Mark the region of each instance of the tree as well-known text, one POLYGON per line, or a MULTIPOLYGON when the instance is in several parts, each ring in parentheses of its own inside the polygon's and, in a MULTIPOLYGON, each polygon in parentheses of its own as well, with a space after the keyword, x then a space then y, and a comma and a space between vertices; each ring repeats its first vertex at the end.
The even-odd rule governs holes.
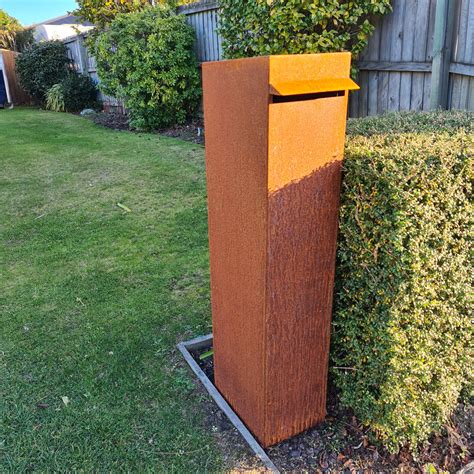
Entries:
POLYGON ((114 0, 110 1, 102 0, 77 0, 78 5, 79 7, 72 13, 75 15, 95 25, 98 30, 102 30, 119 14, 124 13, 128 13, 142 10, 146 7, 153 5, 153 0, 114 0))
POLYGON ((15 18, 9 15, 4 10, 0 9, 0 48, 21 52, 34 42, 32 30, 23 28, 19 21, 15 18))
POLYGON ((79 17, 94 24, 98 30, 103 30, 118 14, 135 12, 140 11, 148 7, 158 5, 167 5, 173 7, 184 4, 190 3, 194 0, 77 0, 79 7, 73 13, 79 17))

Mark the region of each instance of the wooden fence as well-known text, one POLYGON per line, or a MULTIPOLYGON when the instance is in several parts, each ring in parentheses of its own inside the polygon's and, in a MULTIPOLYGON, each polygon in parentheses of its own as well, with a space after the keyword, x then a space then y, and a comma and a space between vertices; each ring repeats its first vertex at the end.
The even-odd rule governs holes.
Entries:
MULTIPOLYGON (((357 62, 360 71, 358 81, 362 89, 350 95, 350 115, 356 117, 379 114, 387 111, 410 110, 426 110, 439 107, 474 110, 474 0, 392 0, 393 12, 375 20, 376 29, 366 49, 357 62)), ((203 1, 181 7, 177 10, 186 16, 188 22, 196 32, 195 49, 199 62, 222 60, 222 44, 218 29, 218 3, 214 1, 203 1)), ((81 37, 65 40, 78 71, 87 73, 97 79, 94 61, 87 53, 81 37)), ((112 106, 121 104, 112 98, 104 97, 112 106)))
POLYGON ((474 0, 393 0, 393 14, 376 19, 376 29, 358 63, 360 71, 358 79, 361 88, 359 92, 352 94, 350 108, 352 116, 376 115, 386 111, 409 110, 426 110, 442 105, 447 108, 474 110, 474 0), (440 92, 439 101, 432 102, 431 91, 434 84, 443 79, 433 75, 432 70, 436 64, 435 52, 441 52, 447 74, 446 84, 437 86, 445 92, 440 92), (442 39, 441 48, 435 48, 435 31, 436 23, 440 24, 442 39), (445 8, 445 24, 439 9, 440 4, 445 8))
POLYGON ((200 62, 213 61, 221 60, 223 55, 222 50, 221 38, 217 31, 219 14, 218 11, 218 3, 214 1, 203 1, 201 2, 182 6, 178 8, 178 12, 187 16, 188 23, 194 28, 196 35, 195 49, 197 57, 200 62))
POLYGON ((6 88, 8 101, 16 105, 31 104, 31 99, 27 93, 23 89, 20 85, 16 72, 16 58, 19 53, 4 49, 0 49, 0 74, 3 74, 6 88))
MULTIPOLYGON (((79 73, 88 75, 97 83, 100 81, 97 73, 95 59, 89 52, 85 40, 87 33, 83 33, 83 34, 68 38, 62 41, 67 47, 69 56, 76 71, 79 73)), ((123 113, 124 107, 122 101, 116 98, 100 93, 99 95, 104 105, 104 110, 109 111, 115 111, 123 113)))

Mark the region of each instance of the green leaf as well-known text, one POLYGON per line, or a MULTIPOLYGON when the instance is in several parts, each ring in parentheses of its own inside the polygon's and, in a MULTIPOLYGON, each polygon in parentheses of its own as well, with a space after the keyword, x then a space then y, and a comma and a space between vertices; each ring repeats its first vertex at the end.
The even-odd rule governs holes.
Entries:
POLYGON ((125 211, 128 212, 132 212, 131 209, 119 202, 117 204, 118 208, 119 207, 125 211))
POLYGON ((199 358, 200 360, 204 360, 214 355, 214 351, 215 350, 211 349, 207 351, 201 354, 200 354, 199 358))

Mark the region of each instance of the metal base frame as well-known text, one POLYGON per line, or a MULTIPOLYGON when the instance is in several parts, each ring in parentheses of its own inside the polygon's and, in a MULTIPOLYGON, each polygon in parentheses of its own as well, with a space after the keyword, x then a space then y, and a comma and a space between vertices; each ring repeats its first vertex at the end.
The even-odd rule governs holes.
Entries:
POLYGON ((182 342, 177 345, 178 350, 180 351, 188 364, 204 386, 217 405, 224 413, 237 430, 238 430, 249 446, 256 455, 271 472, 278 473, 280 472, 273 463, 258 442, 222 396, 214 385, 205 374, 191 355, 191 351, 209 348, 212 346, 213 338, 212 334, 201 336, 186 342, 182 342))

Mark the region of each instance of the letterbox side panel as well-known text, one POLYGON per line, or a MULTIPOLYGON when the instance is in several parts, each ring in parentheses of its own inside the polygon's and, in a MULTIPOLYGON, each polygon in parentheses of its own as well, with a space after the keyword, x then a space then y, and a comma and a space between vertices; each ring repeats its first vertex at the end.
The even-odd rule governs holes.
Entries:
POLYGON ((268 77, 268 57, 203 64, 204 106, 206 138, 206 161, 211 275, 211 291, 214 345, 215 377, 216 386, 245 423, 258 438, 262 438, 264 430, 264 332, 267 214, 268 77))
POLYGON ((323 420, 325 416, 328 361, 337 233, 341 167, 343 155, 347 102, 347 95, 297 102, 277 103, 269 105, 269 176, 267 310, 266 314, 267 336, 266 436, 264 445, 270 445, 296 434, 323 420))

